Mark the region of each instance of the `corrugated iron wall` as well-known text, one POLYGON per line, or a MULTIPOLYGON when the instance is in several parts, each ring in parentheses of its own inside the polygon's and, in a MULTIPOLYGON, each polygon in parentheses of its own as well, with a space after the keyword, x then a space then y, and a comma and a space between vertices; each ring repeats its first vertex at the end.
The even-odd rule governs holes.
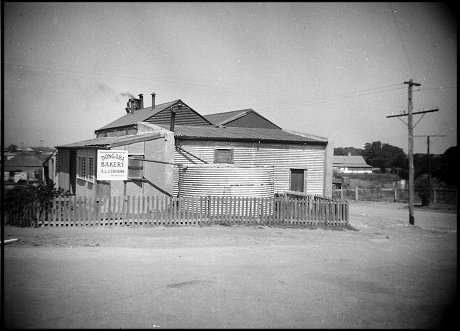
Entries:
MULTIPOLYGON (((210 142, 187 140, 182 140, 175 144, 209 163, 214 163, 214 150, 217 148, 232 148, 234 151, 234 165, 269 166, 274 166, 274 188, 275 192, 284 192, 290 190, 290 169, 307 169, 306 181, 307 183, 307 193, 312 194, 324 194, 325 145, 293 145, 246 143, 242 142, 210 142)), ((174 162, 186 164, 203 164, 203 163, 181 152, 176 149, 174 153, 174 162)), ((178 168, 175 166, 174 177, 174 183, 173 194, 177 196, 178 190, 178 168)))
POLYGON ((206 164, 202 165, 193 165, 180 167, 179 172, 179 192, 181 197, 200 196, 205 196, 209 195, 214 196, 265 197, 266 198, 273 197, 274 193, 274 184, 273 180, 274 174, 273 167, 255 167, 218 164, 206 164))

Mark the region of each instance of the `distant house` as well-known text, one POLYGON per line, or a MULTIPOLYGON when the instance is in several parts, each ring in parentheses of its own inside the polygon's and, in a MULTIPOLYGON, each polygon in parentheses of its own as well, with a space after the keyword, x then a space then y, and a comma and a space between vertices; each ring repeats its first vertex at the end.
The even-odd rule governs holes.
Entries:
POLYGON ((372 166, 367 164, 362 156, 353 156, 349 154, 345 156, 343 155, 333 155, 333 170, 337 172, 342 173, 348 174, 353 173, 361 174, 368 173, 372 173, 372 166))
POLYGON ((4 162, 4 182, 17 183, 21 181, 27 183, 47 182, 51 180, 51 181, 55 182, 56 178, 56 150, 51 153, 34 153, 32 149, 18 154, 12 158, 4 162))
POLYGON ((2 160, 5 160, 6 161, 11 159, 17 155, 17 152, 13 152, 5 151, 2 153, 2 160))
MULTIPOLYGON (((96 138, 64 145, 57 146, 59 157, 59 186, 77 195, 92 196, 155 195, 179 196, 181 191, 182 175, 187 167, 205 166, 203 171, 209 171, 222 166, 237 170, 245 167, 269 170, 275 193, 294 191, 331 196, 332 178, 332 161, 333 145, 325 138, 282 129, 251 109, 208 115, 201 115, 181 100, 155 105, 155 94, 152 93, 152 106, 144 108, 142 94, 139 99, 130 99, 125 110, 126 114, 96 131, 96 138), (128 180, 114 181, 97 180, 97 150, 128 150, 128 180)), ((229 176, 227 180, 228 192, 236 189, 240 183, 234 182, 235 177, 229 176)), ((197 179, 197 185, 202 185, 208 178, 203 175, 197 179)), ((252 178, 248 175, 244 181, 246 185, 251 185, 252 178)))

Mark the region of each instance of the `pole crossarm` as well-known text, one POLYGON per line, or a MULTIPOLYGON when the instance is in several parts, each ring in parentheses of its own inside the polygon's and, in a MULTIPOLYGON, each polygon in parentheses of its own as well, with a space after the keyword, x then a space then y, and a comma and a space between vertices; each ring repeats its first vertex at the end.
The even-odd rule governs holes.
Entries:
MULTIPOLYGON (((431 110, 416 112, 412 112, 412 115, 419 114, 424 114, 426 113, 439 111, 439 109, 435 109, 431 110)), ((386 116, 386 118, 401 117, 410 115, 408 113, 404 113, 402 114, 394 115, 390 115, 386 116)))

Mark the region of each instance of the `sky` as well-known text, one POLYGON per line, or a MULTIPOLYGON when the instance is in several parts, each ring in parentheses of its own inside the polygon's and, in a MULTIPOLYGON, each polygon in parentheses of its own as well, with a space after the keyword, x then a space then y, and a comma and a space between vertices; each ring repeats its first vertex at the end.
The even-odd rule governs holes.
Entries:
POLYGON ((457 143, 457 33, 456 18, 448 5, 437 2, 328 2, 194 3, 148 2, 132 3, 88 2, 8 3, 4 5, 3 26, 3 58, 4 146, 55 146, 95 138, 94 131, 126 114, 125 108, 130 95, 143 94, 145 107, 151 106, 151 92, 156 93, 156 104, 180 99, 201 115, 250 108, 284 129, 325 137, 336 147, 364 148, 364 144, 379 141, 399 147, 408 152, 407 117, 386 118, 392 114, 399 114, 408 110, 408 82, 411 78, 422 86, 413 87, 413 112, 435 109, 439 111, 414 116, 414 149, 414 153, 427 153, 426 135, 446 135, 430 138, 430 153, 441 154, 457 143))

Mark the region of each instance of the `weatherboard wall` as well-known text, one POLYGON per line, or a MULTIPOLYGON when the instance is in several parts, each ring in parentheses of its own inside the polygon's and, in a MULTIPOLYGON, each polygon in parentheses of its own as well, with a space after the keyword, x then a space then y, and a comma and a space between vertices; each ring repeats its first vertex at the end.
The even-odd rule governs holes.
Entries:
MULTIPOLYGON (((260 143, 205 141, 183 140, 177 140, 176 145, 205 161, 209 163, 214 163, 214 151, 218 148, 229 148, 233 149, 233 159, 235 165, 246 166, 274 166, 274 188, 275 192, 284 192, 290 190, 290 169, 306 169, 306 193, 313 194, 325 194, 324 186, 325 182, 325 173, 326 149, 324 145, 271 144, 260 143)), ((181 151, 176 149, 174 152, 174 162, 182 164, 202 164, 204 163, 181 151)), ((179 171, 177 167, 174 168, 174 187, 173 191, 176 196, 178 192, 179 171)))

